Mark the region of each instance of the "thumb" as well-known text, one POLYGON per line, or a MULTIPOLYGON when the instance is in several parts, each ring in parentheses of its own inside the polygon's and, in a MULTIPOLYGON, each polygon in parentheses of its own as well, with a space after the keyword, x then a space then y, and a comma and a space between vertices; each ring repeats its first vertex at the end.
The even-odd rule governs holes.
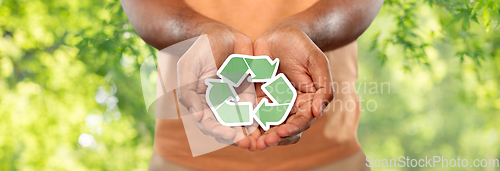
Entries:
POLYGON ((317 118, 321 116, 325 107, 334 99, 335 91, 333 87, 331 75, 330 71, 329 62, 326 56, 322 52, 318 52, 314 57, 310 58, 311 62, 309 68, 313 82, 316 89, 313 99, 313 103, 312 107, 313 115, 317 118))

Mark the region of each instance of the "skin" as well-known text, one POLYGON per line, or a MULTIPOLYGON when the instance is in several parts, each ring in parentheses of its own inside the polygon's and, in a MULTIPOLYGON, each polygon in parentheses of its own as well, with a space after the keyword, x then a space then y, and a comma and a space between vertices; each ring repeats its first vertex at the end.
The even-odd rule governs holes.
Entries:
MULTIPOLYGON (((225 39, 225 36, 229 36, 233 34, 228 34, 215 29, 216 33, 211 31, 199 37, 187 52, 181 57, 177 63, 178 81, 178 98, 181 104, 188 109, 197 127, 206 135, 214 137, 218 142, 226 144, 235 144, 240 147, 248 149, 256 140, 246 136, 241 127, 228 127, 223 125, 218 122, 207 103, 205 93, 208 87, 204 81, 208 78, 217 78, 216 73, 218 68, 215 63, 218 63, 213 59, 222 59, 231 54, 252 54, 252 45, 250 41, 244 41, 231 38, 225 39), (219 50, 214 49, 214 47, 227 47, 227 49, 219 50)), ((255 103, 256 96, 254 84, 246 81, 234 90, 238 93, 240 101, 245 101, 255 103)))
MULTIPOLYGON (((328 61, 323 52, 341 47, 355 40, 368 28, 383 4, 383 0, 321 0, 306 10, 291 16, 278 23, 265 32, 253 42, 244 34, 224 24, 211 19, 198 13, 192 9, 182 0, 121 0, 122 5, 132 25, 138 34, 145 42, 158 49, 162 49, 183 40, 204 34, 208 36, 213 53, 215 64, 218 68, 230 54, 235 53, 250 55, 267 55, 281 60, 279 72, 284 73, 296 88, 299 96, 287 120, 281 125, 273 127, 267 131, 258 130, 236 142, 237 146, 251 150, 263 150, 274 145, 285 145, 297 143, 301 134, 311 126, 322 114, 324 107, 333 100, 334 94, 328 61)), ((184 90, 184 99, 180 98, 181 103, 187 108, 200 108, 202 102, 190 103, 188 99, 199 98, 199 89, 203 89, 202 85, 196 84, 184 90)), ((203 121, 209 114, 200 114, 196 110, 193 117, 199 124, 200 128, 215 128, 216 123, 203 121)), ((205 134, 214 136, 217 140, 225 139, 234 140, 238 133, 233 137, 231 132, 224 137, 220 135, 220 130, 213 134, 213 129, 201 129, 205 134)), ((261 85, 257 84, 255 89, 258 100, 265 96, 260 89, 261 85)), ((196 71, 191 68, 185 71, 196 71)))

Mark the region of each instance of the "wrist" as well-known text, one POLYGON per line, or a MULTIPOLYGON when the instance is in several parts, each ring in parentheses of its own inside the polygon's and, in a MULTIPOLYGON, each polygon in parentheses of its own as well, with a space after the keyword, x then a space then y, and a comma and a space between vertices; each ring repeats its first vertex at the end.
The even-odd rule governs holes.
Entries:
POLYGON ((332 41, 328 39, 327 41, 325 38, 325 33, 323 33, 324 25, 318 24, 318 21, 315 20, 316 17, 311 14, 304 14, 302 15, 295 15, 287 18, 282 21, 274 26, 273 27, 273 28, 277 28, 281 27, 281 29, 295 30, 299 30, 305 34, 310 39, 321 49, 324 50, 328 50, 329 48, 327 47, 332 41))
POLYGON ((214 30, 221 31, 226 31, 230 32, 232 29, 232 28, 222 23, 215 21, 210 21, 206 22, 198 24, 199 28, 198 33, 198 35, 207 34, 214 31, 214 30))
POLYGON ((268 47, 272 44, 276 44, 281 45, 283 42, 283 40, 288 40, 299 37, 308 37, 308 36, 304 30, 307 30, 307 27, 302 22, 290 21, 282 21, 269 29, 256 39, 255 43, 259 44, 265 42, 269 43, 268 47))
POLYGON ((303 32, 308 36, 311 37, 312 33, 312 28, 309 20, 307 19, 311 17, 309 17, 300 15, 296 15, 289 17, 277 24, 278 27, 282 27, 289 28, 297 29, 303 32))

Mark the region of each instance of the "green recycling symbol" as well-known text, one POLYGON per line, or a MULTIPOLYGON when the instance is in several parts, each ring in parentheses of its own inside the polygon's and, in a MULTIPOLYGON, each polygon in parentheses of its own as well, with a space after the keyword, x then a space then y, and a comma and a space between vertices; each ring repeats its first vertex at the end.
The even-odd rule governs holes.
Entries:
POLYGON ((215 79, 209 78, 205 79, 205 83, 208 87, 206 91, 206 101, 219 122, 223 125, 228 126, 240 126, 251 125, 254 118, 264 130, 268 130, 271 125, 279 125, 285 121, 297 97, 297 92, 285 75, 281 73, 276 75, 279 64, 279 60, 277 57, 274 61, 268 56, 252 56, 236 54, 231 54, 225 61, 217 72, 217 76, 222 79, 215 79), (254 109, 252 102, 237 102, 240 100, 234 88, 239 86, 250 73, 249 82, 261 82, 265 83, 261 87, 263 91, 272 102, 270 104, 266 98, 262 99, 254 109))

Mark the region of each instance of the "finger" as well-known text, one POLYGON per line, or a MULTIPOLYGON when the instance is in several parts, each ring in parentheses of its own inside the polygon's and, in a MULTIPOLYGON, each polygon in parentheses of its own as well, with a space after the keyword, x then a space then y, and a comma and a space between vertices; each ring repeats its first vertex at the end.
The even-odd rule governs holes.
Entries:
POLYGON ((232 141, 238 146, 242 148, 247 149, 251 146, 251 140, 244 134, 243 129, 246 129, 243 127, 236 127, 232 128, 235 129, 237 131, 235 136, 232 141))
POLYGON ((286 137, 295 135, 300 133, 308 129, 311 125, 314 122, 315 118, 308 118, 304 116, 300 115, 295 115, 295 118, 293 119, 288 123, 281 125, 277 131, 277 135, 278 135, 281 137, 286 137))
POLYGON ((312 109, 312 114, 317 118, 321 116, 325 107, 333 100, 334 96, 334 91, 331 76, 329 65, 329 62, 325 55, 321 51, 317 51, 314 56, 310 58, 310 66, 308 68, 316 90, 313 100, 312 109))
POLYGON ((202 118, 204 114, 202 99, 200 99, 198 95, 194 90, 197 87, 194 87, 196 83, 192 83, 185 86, 179 87, 177 97, 179 101, 183 106, 187 108, 192 118, 195 122, 199 122, 202 118))
MULTIPOLYGON (((179 60, 177 64, 177 70, 178 92, 177 94, 179 102, 190 111, 195 121, 200 121, 204 113, 202 107, 202 100, 205 99, 200 99, 197 92, 201 74, 202 68, 208 66, 212 66, 207 60, 203 60, 208 57, 201 57, 201 60, 199 55, 206 51, 206 48, 208 40, 205 35, 205 37, 200 37, 194 45, 193 43, 194 50, 188 50, 179 60)), ((208 73, 208 75, 212 75, 212 74, 208 73)), ((214 71, 213 75, 215 75, 214 71)))
POLYGON ((250 148, 252 143, 250 139, 251 138, 246 137, 241 139, 235 143, 237 146, 245 149, 249 149, 250 148))
POLYGON ((279 144, 279 143, 283 138, 278 135, 276 131, 274 131, 269 133, 264 137, 264 141, 267 146, 275 146, 279 144))
POLYGON ((215 140, 220 143, 229 145, 233 145, 241 148, 248 149, 250 149, 249 148, 251 144, 250 139, 244 137, 239 140, 240 141, 234 142, 234 140, 227 139, 222 137, 215 137, 215 140))
POLYGON ((212 113, 211 113, 203 115, 205 116, 202 120, 201 122, 197 123, 196 124, 201 131, 205 134, 217 138, 222 138, 226 139, 231 140, 231 143, 235 143, 243 148, 247 148, 251 145, 244 132, 243 131, 243 127, 231 127, 225 126, 221 124, 217 121, 212 113))
POLYGON ((201 132, 207 135, 215 137, 220 137, 232 140, 233 139, 235 138, 237 132, 236 130, 226 126, 221 125, 213 116, 213 113, 211 117, 209 114, 205 114, 203 119, 199 122, 194 123, 197 125, 201 132))
POLYGON ((220 143, 228 145, 236 145, 234 144, 233 144, 232 140, 230 140, 220 137, 215 137, 215 140, 220 143))
POLYGON ((230 145, 234 145, 242 148, 247 149, 249 148, 251 144, 250 139, 245 137, 242 131, 243 128, 241 127, 236 127, 231 129, 235 129, 237 131, 236 135, 234 139, 227 139, 223 137, 215 137, 215 140, 219 142, 220 143, 230 145), (238 131, 239 130, 241 131, 238 131))
POLYGON ((311 113, 310 109, 310 105, 303 105, 299 110, 297 114, 289 116, 292 117, 284 124, 279 126, 278 130, 276 131, 279 136, 282 137, 287 137, 295 135, 300 133, 308 129, 312 124, 315 120, 316 118, 312 117, 311 113))
POLYGON ((203 122, 199 123, 196 124, 201 131, 206 135, 212 136, 219 142, 225 144, 234 144, 242 148, 248 149, 251 145, 250 139, 246 138, 242 130, 242 127, 239 127, 231 128, 220 124, 212 119, 208 119, 203 122))
POLYGON ((266 149, 270 146, 273 145, 277 145, 278 142, 281 137, 279 137, 276 133, 278 126, 272 126, 269 130, 265 131, 257 140, 257 144, 256 145, 257 149, 261 150, 261 151, 266 149))
POLYGON ((261 133, 261 129, 259 129, 259 124, 254 120, 252 124, 253 125, 246 126, 246 130, 249 136, 253 136, 253 137, 257 138, 261 135, 262 135, 261 133))
POLYGON ((299 133, 291 136, 286 137, 282 137, 277 134, 277 132, 273 132, 266 135, 266 137, 264 139, 265 144, 269 147, 270 146, 284 145, 288 145, 297 143, 300 139, 302 134, 302 132, 299 133))
POLYGON ((237 54, 252 55, 253 55, 253 45, 251 39, 247 36, 241 33, 237 33, 236 35, 235 33, 235 43, 233 52, 237 54))
MULTIPOLYGON (((314 117, 318 118, 322 116, 323 113, 326 106, 332 101, 334 94, 318 93, 317 92, 314 96, 313 104, 312 105, 313 107, 312 112, 314 116, 314 117)), ((321 89, 317 91, 324 91, 321 89)), ((324 90, 327 91, 329 90, 324 90)))
POLYGON ((263 135, 257 139, 256 144, 256 149, 263 151, 264 150, 268 148, 269 146, 266 144, 265 139, 267 135, 263 135))
POLYGON ((257 150, 257 140, 259 139, 252 136, 249 136, 247 137, 251 143, 248 149, 249 151, 253 151, 257 150))
POLYGON ((270 56, 272 58, 270 50, 268 44, 269 46, 269 41, 262 37, 258 37, 260 38, 257 38, 254 44, 253 51, 255 56, 264 56, 262 55, 270 56))
POLYGON ((262 134, 263 130, 261 129, 256 121, 253 121, 253 124, 249 126, 246 126, 246 130, 248 134, 247 138, 248 138, 251 144, 250 143, 249 150, 252 151, 253 151, 257 149, 257 141, 262 134))
POLYGON ((302 132, 293 136, 282 138, 278 143, 278 145, 289 145, 297 143, 300 139, 301 138, 302 132))

